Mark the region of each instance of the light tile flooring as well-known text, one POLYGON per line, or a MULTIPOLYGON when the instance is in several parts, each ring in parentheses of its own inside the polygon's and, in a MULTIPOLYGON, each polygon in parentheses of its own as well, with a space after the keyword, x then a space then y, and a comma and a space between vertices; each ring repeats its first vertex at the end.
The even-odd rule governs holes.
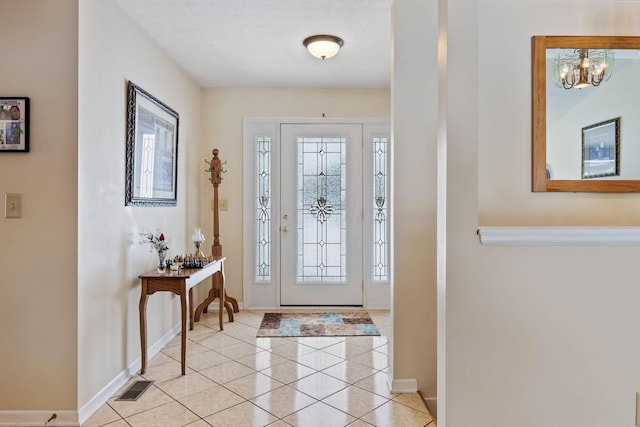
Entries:
POLYGON ((180 375, 180 335, 174 339, 150 361, 145 376, 135 376, 85 422, 82 426, 188 426, 192 427, 215 426, 241 427, 246 426, 299 427, 436 426, 418 394, 391 394, 386 383, 389 366, 389 342, 387 338, 391 325, 389 311, 368 311, 383 336, 375 337, 255 338, 264 311, 240 310, 233 323, 225 322, 224 331, 219 330, 216 310, 204 315, 187 337, 187 375, 180 375), (133 382, 140 379, 153 380, 153 384, 135 403, 114 400, 133 382))

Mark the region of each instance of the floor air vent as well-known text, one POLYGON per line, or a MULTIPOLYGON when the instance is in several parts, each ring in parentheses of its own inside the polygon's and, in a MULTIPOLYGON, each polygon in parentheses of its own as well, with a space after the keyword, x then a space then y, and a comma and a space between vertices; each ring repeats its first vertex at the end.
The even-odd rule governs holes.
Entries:
POLYGON ((154 381, 137 381, 131 385, 121 396, 114 400, 121 401, 136 401, 151 385, 154 381))

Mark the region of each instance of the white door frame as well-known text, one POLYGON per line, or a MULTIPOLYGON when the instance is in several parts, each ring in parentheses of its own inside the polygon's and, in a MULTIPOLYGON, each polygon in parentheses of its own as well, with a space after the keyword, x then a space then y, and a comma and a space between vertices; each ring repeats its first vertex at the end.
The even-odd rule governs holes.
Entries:
MULTIPOLYGON (((300 118, 245 118, 243 122, 243 304, 244 308, 280 308, 280 262, 279 258, 280 252, 279 230, 280 206, 279 195, 277 191, 270 194, 272 211, 270 221, 271 244, 273 256, 271 263, 270 275, 264 280, 256 281, 255 252, 255 239, 256 235, 254 185, 257 178, 255 173, 257 157, 254 144, 258 136, 268 137, 271 141, 271 167, 280 170, 280 126, 285 123, 300 124, 361 124, 363 128, 364 149, 363 164, 364 175, 371 172, 372 151, 367 149, 372 136, 384 136, 391 144, 389 120, 376 118, 338 118, 334 119, 300 118)), ((363 307, 371 309, 390 309, 391 291, 390 281, 374 281, 371 275, 364 274, 363 307)), ((364 191, 363 206, 371 206, 374 197, 369 192, 364 191)), ((270 184, 272 188, 280 188, 279 174, 273 174, 270 184)), ((371 240, 366 233, 371 229, 364 227, 363 245, 369 245, 371 240)), ((365 256, 364 268, 371 267, 365 256)), ((391 189, 391 177, 386 184, 391 189)), ((386 163, 390 162, 389 155, 386 163)))

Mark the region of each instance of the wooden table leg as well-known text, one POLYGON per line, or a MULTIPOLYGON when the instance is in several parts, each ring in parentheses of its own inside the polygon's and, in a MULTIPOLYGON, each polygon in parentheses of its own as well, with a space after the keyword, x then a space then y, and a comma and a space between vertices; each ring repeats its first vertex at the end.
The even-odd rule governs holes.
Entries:
POLYGON ((190 328, 188 329, 193 330, 194 328, 194 318, 193 297, 193 288, 189 288, 189 303, 188 301, 189 308, 189 314, 190 328))
POLYGON ((182 285, 182 289, 180 293, 181 311, 182 330, 181 345, 181 359, 182 375, 186 375, 186 361, 187 329, 187 304, 186 285, 184 282, 182 285))
POLYGON ((221 269, 220 274, 221 277, 218 280, 218 284, 219 286, 218 290, 219 302, 219 318, 220 330, 223 331, 223 314, 225 306, 224 278, 223 274, 221 269))
POLYGON ((146 370, 147 358, 146 333, 146 305, 148 297, 147 292, 147 279, 142 279, 141 294, 139 305, 140 331, 141 353, 141 366, 140 375, 144 375, 146 370))

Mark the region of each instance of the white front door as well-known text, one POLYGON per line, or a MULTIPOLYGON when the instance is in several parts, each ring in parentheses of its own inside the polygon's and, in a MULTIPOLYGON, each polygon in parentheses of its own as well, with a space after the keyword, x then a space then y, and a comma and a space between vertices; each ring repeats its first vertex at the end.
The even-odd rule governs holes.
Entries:
POLYGON ((361 306, 363 302, 363 175, 362 124, 281 124, 280 135, 280 217, 279 221, 280 243, 280 305, 310 305, 317 306, 346 305, 361 306))

